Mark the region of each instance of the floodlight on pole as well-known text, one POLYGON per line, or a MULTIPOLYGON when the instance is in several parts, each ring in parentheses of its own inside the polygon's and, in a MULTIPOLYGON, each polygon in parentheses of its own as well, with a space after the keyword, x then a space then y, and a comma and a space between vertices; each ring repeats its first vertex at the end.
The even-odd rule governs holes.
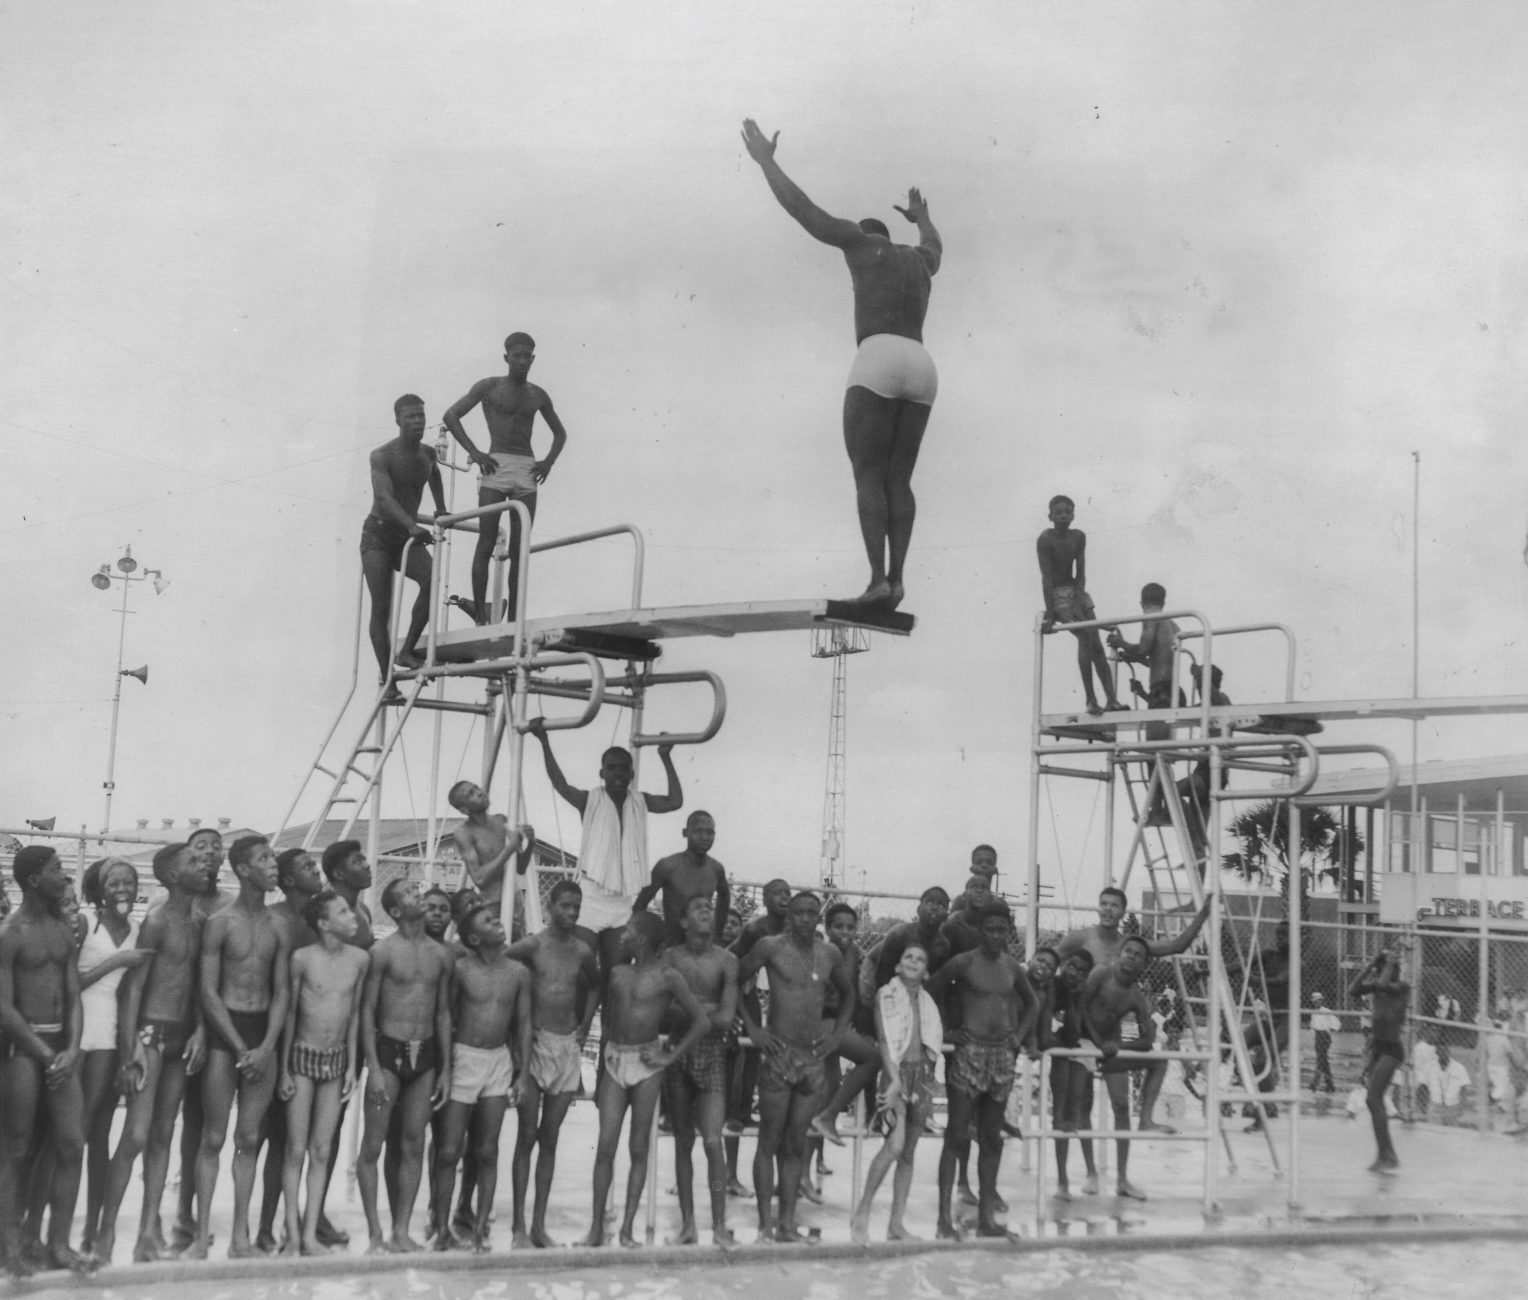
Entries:
POLYGON ((129 545, 115 563, 118 572, 113 573, 111 564, 102 564, 90 580, 95 589, 107 591, 115 581, 122 583, 122 602, 119 608, 119 637, 112 709, 106 778, 103 784, 105 792, 105 808, 101 830, 104 835, 110 826, 112 800, 115 788, 114 773, 122 681, 123 676, 132 676, 147 685, 147 665, 139 669, 123 670, 126 618, 129 613, 129 596, 131 585, 136 582, 151 582, 157 596, 169 585, 159 569, 148 569, 139 574, 139 562, 133 557, 129 545))

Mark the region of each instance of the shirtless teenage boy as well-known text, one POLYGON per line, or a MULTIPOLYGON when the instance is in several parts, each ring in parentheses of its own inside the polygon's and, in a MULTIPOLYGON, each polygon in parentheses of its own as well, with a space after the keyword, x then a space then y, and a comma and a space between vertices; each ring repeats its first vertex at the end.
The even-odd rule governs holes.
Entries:
MULTIPOLYGON (((1118 1060, 1119 1051, 1150 1051, 1156 1034, 1150 1004, 1138 982, 1147 969, 1152 956, 1147 942, 1134 934, 1124 939, 1114 963, 1092 970, 1083 993, 1083 1010, 1089 1034, 1103 1058, 1100 1068, 1112 1106, 1115 1130, 1130 1132, 1130 1071, 1142 1068, 1138 1063, 1118 1060), (1127 1039, 1122 1034, 1133 1019, 1134 1036, 1127 1039)), ((1161 1086, 1164 1062, 1151 1062, 1143 1082, 1140 1131, 1165 1128, 1149 1122, 1148 1090, 1153 1104, 1161 1086)), ((1145 1201, 1147 1194, 1127 1179, 1130 1141, 1121 1139, 1117 1141, 1117 1195, 1145 1201)))
POLYGON ((309 895, 303 905, 304 919, 316 939, 290 954, 290 994, 281 1039, 279 1089, 287 1110, 283 1159, 283 1188, 287 1239, 283 1254, 323 1254, 327 1249, 317 1237, 331 1149, 337 1134, 342 1102, 354 1091, 358 1074, 360 1000, 369 963, 366 954, 348 943, 358 923, 349 904, 329 889, 309 895), (299 1202, 304 1157, 308 1158, 306 1206, 299 1220, 299 1202))
MULTIPOLYGON (((481 379, 443 414, 443 422, 480 471, 479 507, 513 499, 522 500, 533 522, 539 489, 562 452, 568 436, 546 391, 527 380, 535 355, 535 342, 529 334, 515 331, 503 341, 507 375, 481 379), (461 419, 480 404, 490 435, 490 452, 480 452, 462 426, 461 419), (536 461, 531 442, 534 418, 539 411, 552 433, 554 442, 547 458, 536 461)), ((489 565, 499 533, 499 514, 478 518, 479 534, 471 569, 474 620, 480 624, 488 622, 487 588, 489 565)), ((518 513, 510 509, 509 557, 506 618, 515 617, 521 526, 518 513)))
POLYGON ((653 868, 650 882, 639 891, 632 906, 635 912, 645 911, 661 892, 667 944, 682 945, 688 932, 686 921, 688 903, 693 897, 703 896, 713 900, 713 917, 721 923, 715 932, 718 939, 730 905, 731 891, 723 865, 709 855, 716 835, 715 821, 707 811, 696 810, 687 817, 684 829, 686 848, 683 852, 663 857, 653 868))
POLYGON ((451 806, 463 814, 466 820, 454 830, 453 835, 468 879, 480 895, 482 902, 500 912, 505 886, 505 870, 511 859, 516 859, 516 875, 525 875, 534 843, 534 829, 528 825, 511 828, 503 814, 489 815, 489 795, 475 783, 463 780, 452 786, 447 797, 451 806))
POLYGON ((822 904, 815 893, 801 891, 790 900, 785 933, 759 939, 739 964, 739 982, 751 980, 761 970, 767 970, 770 992, 767 1029, 745 1001, 743 1013, 749 1036, 761 1052, 758 1087, 760 1124, 753 1169, 760 1241, 804 1241, 796 1223, 796 1210, 807 1147, 808 1126, 822 1104, 826 1080, 825 1058, 837 1051, 853 1015, 854 989, 837 950, 814 933, 822 904), (823 1031, 824 987, 831 982, 839 993, 838 1010, 830 1029, 823 1031), (777 1226, 774 1213, 775 1160, 779 1158, 780 1213, 777 1226))
MULTIPOLYGON (((412 536, 405 576, 417 584, 418 592, 397 662, 404 667, 418 667, 423 661, 416 648, 428 617, 432 566, 425 544, 431 540, 431 531, 416 521, 425 486, 429 487, 438 514, 447 513, 435 449, 422 441, 426 424, 423 400, 410 393, 398 398, 393 406, 398 436, 370 452, 370 474, 373 502, 361 531, 360 550, 363 573, 371 601, 369 635, 379 667, 380 680, 386 681, 392 661, 391 626, 393 575, 402 563, 405 545, 412 536)), ((394 689, 390 702, 401 702, 401 696, 394 689)))
POLYGON ((546 927, 539 933, 509 947, 507 956, 531 968, 533 1040, 518 1109, 518 1129, 512 1167, 514 1247, 554 1247, 546 1233, 545 1223, 561 1126, 581 1083, 581 1051, 598 1004, 599 970, 593 948, 577 935, 582 894, 577 883, 564 879, 551 888, 546 927), (524 1208, 533 1154, 538 1149, 533 1214, 527 1231, 524 1208))
POLYGON ((189 1259, 207 1258, 212 1199, 235 1096, 238 1102, 233 1165, 234 1204, 229 1256, 236 1259, 257 1253, 249 1239, 248 1211, 253 1189, 261 1127, 279 1078, 279 1061, 274 1057, 286 1015, 290 951, 285 931, 274 922, 265 905, 265 896, 276 885, 276 854, 264 837, 248 836, 235 841, 228 854, 239 883, 239 896, 204 923, 200 959, 201 1002, 208 1047, 202 1081, 205 1117, 197 1174, 198 1234, 185 1253, 189 1259))
POLYGON ((849 374, 843 410, 844 441, 854 473, 859 521, 871 571, 870 585, 855 601, 894 610, 903 598, 903 567, 913 528, 916 508, 911 479, 939 384, 934 364, 921 342, 932 279, 942 262, 942 242, 918 188, 909 189, 907 206, 894 208, 919 229, 920 243, 915 247, 893 243, 885 223, 871 217, 855 222, 831 216, 810 200, 774 161, 779 132, 768 138, 750 118, 743 123, 742 139, 751 158, 759 165, 777 201, 813 238, 841 250, 850 272, 854 295, 857 351, 849 374))
MULTIPOLYGON (((1062 959, 1054 949, 1042 948, 1035 953, 1035 963, 1048 955, 1055 969, 1044 996, 1037 1028, 1037 1045, 1042 1051, 1051 1047, 1078 1048, 1087 1034, 1082 998, 1094 962, 1087 949, 1078 949, 1062 959)), ((1057 1056, 1051 1060, 1052 1127, 1060 1133, 1090 1129, 1094 1094, 1092 1065, 1085 1059, 1057 1056)), ((1071 1200, 1068 1168, 1070 1139, 1058 1136, 1055 1140, 1057 1175, 1057 1200, 1071 1200)), ((1084 1194, 1096 1194, 1099 1186, 1092 1139, 1079 1139, 1085 1166, 1084 1194)))
POLYGON ((706 1157, 713 1243, 721 1247, 736 1244, 725 1220, 727 1173, 722 1132, 727 1100, 727 1048, 737 1006, 737 958, 714 944, 715 910, 707 894, 694 894, 686 901, 684 944, 664 950, 663 961, 681 974, 710 1020, 706 1034, 669 1067, 667 1083, 669 1111, 673 1127, 677 1189, 681 1213, 681 1231, 672 1244, 694 1244, 698 1240, 694 1203, 692 1151, 698 1127, 706 1157))
POLYGON ((1003 1126, 1006 1103, 1014 1082, 1017 1051, 1028 1035, 1039 1007, 1022 964, 1006 951, 1012 928, 1011 910, 1000 900, 992 900, 979 916, 980 946, 947 961, 930 983, 929 991, 947 1023, 946 1038, 955 1046, 946 1068, 948 1113, 938 1176, 938 1235, 942 1240, 959 1238, 951 1212, 957 1166, 969 1150, 973 1121, 978 1144, 978 1237, 1007 1236, 1007 1230, 997 1222, 998 1204, 997 1179, 1003 1152, 1003 1126))
POLYGON ((604 1212, 614 1174, 614 1162, 628 1108, 631 1112, 628 1183, 619 1241, 623 1247, 636 1247, 633 1226, 646 1179, 653 1118, 667 1066, 690 1050, 711 1026, 710 1018, 681 973, 657 958, 664 936, 663 922, 650 912, 635 912, 622 933, 621 962, 609 974, 603 1008, 605 1025, 604 1068, 597 1083, 596 1098, 600 1124, 593 1179, 593 1205, 590 1231, 579 1245, 596 1248, 604 1243, 604 1212), (684 1018, 686 1031, 675 1047, 667 1047, 659 1030, 674 1010, 684 1018))
POLYGON ((1366 1102, 1377 1144, 1377 1158, 1369 1168, 1373 1172, 1393 1175, 1399 1168, 1399 1160, 1391 1138, 1385 1100, 1394 1072, 1405 1062, 1404 1029, 1409 1003, 1410 985, 1401 978, 1399 957, 1389 950, 1381 950, 1360 973, 1350 989, 1350 997, 1371 996, 1371 1034, 1367 1072, 1366 1102))
MULTIPOLYGON (((1058 624, 1093 621, 1097 616, 1086 590, 1085 555, 1086 535, 1071 527, 1076 506, 1068 496, 1056 495, 1049 503, 1050 528, 1038 535, 1037 550, 1044 602, 1043 632, 1049 632, 1058 624)), ((1074 632, 1078 645, 1078 662, 1089 715, 1095 716, 1125 708, 1117 698, 1112 672, 1097 628, 1074 632), (1100 707, 1091 680, 1095 672, 1105 695, 1105 705, 1100 707)))
POLYGON ((524 1087, 520 1078, 530 1059, 533 1028, 529 971, 505 955, 505 930, 494 907, 484 901, 465 916, 459 931, 468 954, 455 961, 450 981, 453 1029, 451 1091, 434 1156, 434 1249, 448 1250, 454 1242, 448 1221, 457 1164, 462 1155, 470 1121, 472 1125, 477 1185, 477 1208, 470 1239, 471 1249, 480 1253, 488 1250, 488 1228, 497 1181, 500 1132, 507 1107, 518 1102, 524 1087), (515 1043, 513 1057, 509 1046, 512 1029, 515 1043))
POLYGON ((47 1199, 50 1212, 46 1264, 82 1272, 90 1262, 68 1246, 78 1189, 84 1145, 84 1115, 79 1066, 82 1015, 78 969, 71 927, 62 915, 61 904, 69 885, 57 852, 49 846, 31 845, 18 850, 11 869, 23 901, 0 926, 0 1121, 0 1263, 18 1277, 32 1271, 21 1255, 22 1169, 35 1127, 45 1114, 54 1163, 50 1187, 31 1189, 30 1199, 47 1199))
POLYGON ((144 917, 137 946, 154 954, 151 961, 128 975, 119 1016, 119 1053, 127 1111, 122 1134, 112 1159, 95 1254, 103 1264, 111 1261, 117 1215, 136 1160, 142 1153, 144 1192, 134 1262, 158 1260, 167 1249, 159 1233, 159 1212, 176 1118, 189 1075, 201 1067, 204 1055, 204 1032, 201 1024, 199 990, 201 930, 204 923, 193 904, 206 876, 185 843, 163 847, 153 857, 153 873, 168 895, 144 917))
POLYGON ((363 1137, 356 1165, 356 1176, 369 1231, 368 1253, 419 1251, 408 1230, 421 1177, 426 1129, 432 1110, 444 1105, 451 1088, 450 977, 454 958, 423 931, 423 898, 419 883, 398 878, 384 889, 381 904, 398 928, 372 948, 362 1001, 360 1037, 367 1067, 363 1137), (399 1196, 392 1204, 392 1234, 384 1239, 377 1208, 378 1162, 395 1105, 401 1106, 399 1196))

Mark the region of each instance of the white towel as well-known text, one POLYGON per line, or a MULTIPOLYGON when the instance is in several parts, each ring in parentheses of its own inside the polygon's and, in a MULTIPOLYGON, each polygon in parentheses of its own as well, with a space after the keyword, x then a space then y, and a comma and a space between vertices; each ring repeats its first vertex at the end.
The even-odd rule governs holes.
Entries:
POLYGON ((581 873, 606 893, 630 899, 648 882, 650 873, 647 860, 646 807, 643 795, 634 789, 628 791, 623 808, 619 811, 602 786, 589 790, 583 819, 580 864, 581 873))
MULTIPOLYGON (((900 978, 894 978, 878 991, 877 996, 880 1008, 882 1027, 894 1061, 902 1062, 913 1038, 913 1007, 907 990, 900 978)), ((920 987, 918 991, 919 1025, 923 1047, 930 1060, 937 1061, 941 1054, 943 1038, 942 1020, 936 1004, 926 990, 920 987)))

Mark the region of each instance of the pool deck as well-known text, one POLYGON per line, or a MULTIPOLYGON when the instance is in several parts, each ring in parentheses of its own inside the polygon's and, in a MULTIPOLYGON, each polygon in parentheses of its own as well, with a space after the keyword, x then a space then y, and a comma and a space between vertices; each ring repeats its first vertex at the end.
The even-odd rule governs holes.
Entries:
MULTIPOLYGON (((729 1200, 729 1222, 742 1245, 726 1254, 729 1260, 884 1257, 930 1250, 1125 1249, 1297 1244, 1374 1239, 1454 1239, 1487 1235, 1528 1239, 1528 1141, 1428 1125, 1393 1125, 1403 1168, 1394 1176, 1370 1174, 1374 1142, 1368 1125, 1337 1111, 1302 1118, 1300 1206, 1289 1206, 1289 1180, 1276 1172, 1264 1139, 1235 1130, 1230 1137, 1237 1170, 1221 1165, 1219 1212, 1206 1216, 1202 1200, 1203 1146, 1195 1143, 1136 1143, 1131 1154, 1131 1178, 1148 1192, 1147 1201, 1081 1195, 1081 1158, 1073 1143, 1073 1201, 1036 1204, 1034 1171, 1024 1171, 1018 1144, 1009 1142, 998 1188, 1011 1207, 1005 1221, 1017 1240, 967 1238, 959 1243, 933 1242, 939 1138, 923 1139, 907 1226, 922 1241, 884 1242, 889 1181, 877 1198, 870 1247, 850 1243, 848 1203, 852 1150, 828 1147, 823 1206, 801 1202, 802 1229, 820 1231, 820 1240, 810 1245, 757 1245, 753 1201, 729 1200)), ((178 1282, 338 1277, 413 1267, 435 1271, 560 1270, 649 1263, 667 1268, 719 1259, 715 1246, 663 1246, 679 1227, 670 1142, 661 1140, 656 1243, 633 1251, 615 1246, 534 1251, 508 1250, 512 1117, 502 1145, 493 1252, 479 1255, 458 1251, 407 1256, 365 1254, 365 1221, 353 1182, 337 1177, 328 1205, 332 1220, 352 1236, 349 1250, 314 1258, 225 1259, 232 1190, 226 1166, 213 1205, 214 1259, 109 1266, 87 1279, 49 1272, 21 1282, 0 1282, 0 1294, 56 1295, 178 1282)), ((593 1105, 582 1101, 573 1106, 563 1132, 548 1231, 556 1241, 575 1241, 588 1230, 596 1117, 593 1105)), ((119 1256, 130 1254, 141 1185, 136 1179, 119 1219, 119 1256)), ((625 1154, 617 1163, 613 1202, 625 1195, 625 1154)), ((1273 1123, 1281 1161, 1287 1153, 1286 1119, 1273 1123)), ((704 1200, 704 1157, 697 1143, 697 1186, 704 1200)), ((416 1237, 423 1233, 424 1195, 413 1218, 416 1237)), ((646 1204, 636 1220, 639 1240, 646 1234, 646 1204)), ((752 1135, 743 1138, 743 1162, 751 1160, 752 1135)), ((1104 1168, 1104 1193, 1113 1191, 1113 1170, 1104 1168)), ((1053 1161, 1047 1169, 1047 1190, 1054 1191, 1053 1161)), ((879 1140, 865 1143, 866 1165, 879 1140)), ((963 1208, 967 1229, 975 1210, 963 1208)))

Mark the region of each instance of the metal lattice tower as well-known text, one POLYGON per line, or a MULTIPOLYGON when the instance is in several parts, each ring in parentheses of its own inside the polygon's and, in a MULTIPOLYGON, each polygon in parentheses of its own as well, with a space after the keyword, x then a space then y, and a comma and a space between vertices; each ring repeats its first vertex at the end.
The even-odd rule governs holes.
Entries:
POLYGON ((847 684, 846 661, 848 655, 870 650, 870 633, 862 628, 832 626, 812 629, 812 657, 833 659, 833 676, 823 812, 820 870, 820 882, 825 889, 835 888, 841 880, 845 858, 847 684))

